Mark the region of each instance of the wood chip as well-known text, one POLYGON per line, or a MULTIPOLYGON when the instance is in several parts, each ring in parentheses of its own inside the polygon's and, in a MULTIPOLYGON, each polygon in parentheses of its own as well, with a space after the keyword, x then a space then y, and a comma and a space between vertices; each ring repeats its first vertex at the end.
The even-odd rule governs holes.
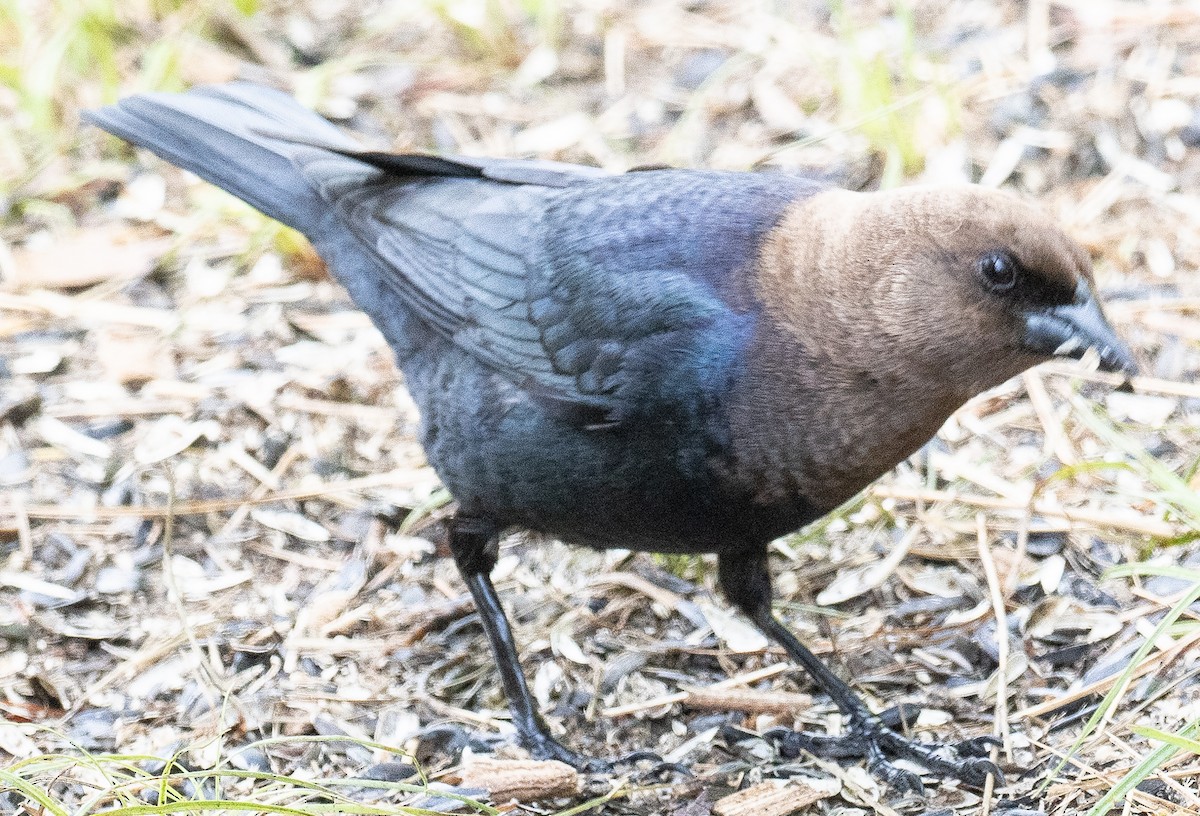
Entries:
POLYGON ((714 816, 784 816, 837 793, 837 788, 832 786, 818 786, 803 780, 792 779, 784 783, 774 780, 768 780, 720 799, 713 806, 714 816))
POLYGON ((737 688, 723 689, 715 687, 686 689, 687 695, 683 702, 688 708, 719 711, 741 711, 753 714, 772 714, 791 715, 811 707, 813 703, 812 697, 807 694, 788 692, 764 692, 737 688))
POLYGON ((576 794, 580 787, 579 773, 569 765, 559 761, 507 760, 478 756, 460 769, 460 784, 470 788, 482 788, 488 791, 496 802, 528 802, 576 794))

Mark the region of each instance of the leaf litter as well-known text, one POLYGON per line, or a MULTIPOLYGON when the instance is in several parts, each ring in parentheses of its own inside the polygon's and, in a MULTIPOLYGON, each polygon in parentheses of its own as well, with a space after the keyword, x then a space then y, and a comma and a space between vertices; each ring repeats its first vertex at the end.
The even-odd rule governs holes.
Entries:
MULTIPOLYGON (((44 765, 55 795, 75 806, 100 782, 83 755, 144 754, 196 769, 251 768, 291 780, 365 780, 325 796, 463 812, 472 796, 498 807, 542 797, 545 812, 586 806, 597 812, 735 812, 743 797, 759 812, 896 813, 916 806, 891 800, 867 774, 807 756, 785 761, 753 734, 776 724, 837 732, 841 717, 713 592, 713 563, 583 551, 518 535, 505 539, 499 584, 545 715, 573 746, 602 757, 647 748, 689 765, 696 779, 531 791, 471 780, 455 757, 521 764, 486 643, 438 534, 444 499, 414 437, 417 415, 382 341, 300 240, 179 172, 73 126, 78 109, 112 96, 87 75, 53 89, 63 116, 61 159, 18 174, 0 236, 0 760, 49 763, 57 751, 77 752, 78 766, 44 765), (396 531, 410 509, 423 507, 423 529, 396 531)), ((272 79, 380 147, 545 157, 621 169, 652 164, 815 171, 843 186, 971 180, 1003 185, 1040 202, 1091 250, 1114 323, 1133 341, 1147 371, 1123 394, 1106 375, 1050 364, 969 403, 928 447, 839 514, 775 546, 779 612, 874 705, 917 704, 919 734, 968 738, 993 731, 1001 697, 1010 735, 1009 788, 988 797, 931 779, 927 811, 980 812, 1007 797, 1030 796, 1194 575, 1200 356, 1200 213, 1191 194, 1200 179, 1200 16, 1183 3, 1133 12, 1120 2, 864 4, 820 11, 801 4, 672 3, 418 4, 265 3, 207 21, 136 5, 119 12, 134 41, 112 49, 121 93, 147 89, 139 54, 180 29, 183 82, 272 79), (1193 567, 1177 585, 1106 573, 1172 543, 1165 560, 1193 567), (1007 630, 997 638, 997 596, 1007 630)), ((1178 734, 1196 717, 1197 628, 1189 611, 1138 664, 1120 706, 1039 799, 1049 814, 1086 811, 1156 744, 1145 729, 1178 734)), ((1195 806, 1196 756, 1184 751, 1161 771, 1168 784, 1129 794, 1129 813, 1195 806)), ((163 767, 142 763, 129 785, 158 790, 163 767)), ((11 96, 0 93, 0 115, 16 123, 33 121, 11 96)), ((249 781, 213 776, 232 790, 249 793, 249 781)), ((29 149, 18 139, 0 162, 29 149)), ((22 801, 9 787, 0 807, 22 801)))

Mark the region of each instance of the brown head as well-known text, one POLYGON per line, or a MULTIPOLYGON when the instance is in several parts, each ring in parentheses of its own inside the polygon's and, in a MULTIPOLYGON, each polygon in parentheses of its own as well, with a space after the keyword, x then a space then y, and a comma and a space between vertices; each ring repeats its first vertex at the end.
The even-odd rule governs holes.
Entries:
POLYGON ((767 319, 758 335, 747 375, 731 406, 730 420, 739 457, 734 470, 768 502, 799 492, 822 510, 845 500, 915 450, 966 400, 1038 363, 1057 356, 1077 358, 1094 348, 1104 369, 1132 374, 1137 370, 1132 354, 1106 321, 1097 302, 1088 254, 1038 210, 1002 192, 976 187, 903 189, 875 194, 829 190, 795 204, 763 245, 756 280, 757 296, 767 319))
POLYGON ((805 343, 815 343, 856 369, 947 384, 963 400, 1033 365, 1056 356, 1079 358, 1094 348, 1104 369, 1132 374, 1137 369, 1129 348, 1119 339, 1100 311, 1087 253, 1038 210, 1003 192, 965 186, 944 188, 911 188, 868 194, 835 190, 820 194, 797 206, 777 229, 768 248, 760 292, 785 324, 800 327, 805 343))

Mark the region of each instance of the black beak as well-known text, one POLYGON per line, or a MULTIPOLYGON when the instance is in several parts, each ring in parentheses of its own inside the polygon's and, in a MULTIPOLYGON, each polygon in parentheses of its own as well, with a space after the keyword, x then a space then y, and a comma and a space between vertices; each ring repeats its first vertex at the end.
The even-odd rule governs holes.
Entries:
POLYGON ((1048 356, 1081 359, 1089 349, 1094 349, 1099 357, 1101 370, 1125 374, 1130 377, 1138 373, 1139 368, 1128 345, 1120 339, 1105 317, 1091 288, 1082 281, 1077 288, 1075 300, 1070 304, 1027 312, 1025 316, 1025 346, 1030 351, 1048 356))

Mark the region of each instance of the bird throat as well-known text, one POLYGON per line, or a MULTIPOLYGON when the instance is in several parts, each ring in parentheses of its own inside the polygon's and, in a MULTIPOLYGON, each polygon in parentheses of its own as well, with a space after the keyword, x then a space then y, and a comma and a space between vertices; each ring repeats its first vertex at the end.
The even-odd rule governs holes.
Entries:
POLYGON ((824 357, 821 351, 804 347, 792 333, 767 328, 753 341, 757 347, 746 356, 750 362, 733 392, 727 415, 735 458, 730 473, 741 489, 751 492, 757 503, 766 506, 802 501, 822 513, 832 510, 913 453, 929 440, 966 398, 945 384, 919 382, 824 357))

